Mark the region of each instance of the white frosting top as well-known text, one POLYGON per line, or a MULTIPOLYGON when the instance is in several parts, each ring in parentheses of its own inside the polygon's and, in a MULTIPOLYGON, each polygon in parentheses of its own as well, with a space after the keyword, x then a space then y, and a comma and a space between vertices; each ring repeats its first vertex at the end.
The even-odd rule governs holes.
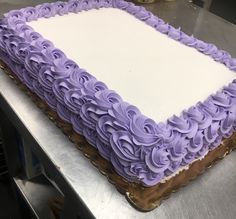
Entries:
POLYGON ((153 119, 157 122, 166 120, 174 114, 178 115, 183 110, 205 99, 210 95, 229 83, 235 78, 235 73, 222 64, 216 62, 211 58, 166 36, 124 11, 112 8, 102 8, 104 9, 86 11, 75 14, 71 13, 63 16, 56 16, 49 19, 42 18, 36 21, 27 23, 39 33, 47 39, 53 42, 56 47, 60 49, 71 59, 98 79, 106 83, 110 89, 115 90, 126 101, 136 106, 141 110, 143 114, 153 119))

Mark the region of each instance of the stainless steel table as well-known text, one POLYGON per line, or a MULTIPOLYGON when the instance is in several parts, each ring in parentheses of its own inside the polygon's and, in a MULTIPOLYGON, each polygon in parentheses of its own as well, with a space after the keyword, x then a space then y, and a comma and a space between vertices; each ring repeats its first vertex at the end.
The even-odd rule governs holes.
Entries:
MULTIPOLYGON (((51 180, 53 180, 65 198, 65 203, 62 215, 62 218, 92 218, 94 217, 103 219, 122 218, 142 218, 175 219, 192 218, 219 219, 223 218, 232 219, 236 218, 236 153, 232 152, 229 156, 210 169, 204 174, 184 188, 174 194, 158 208, 151 212, 145 213, 139 212, 132 208, 122 195, 99 172, 43 113, 31 100, 27 95, 20 91, 11 79, 0 70, 0 95, 1 123, 10 131, 14 126, 24 138, 38 157, 49 175, 51 180), (11 122, 10 126, 6 121, 11 122)), ((201 9, 197 8, 186 1, 178 1, 180 2, 154 4, 147 7, 156 13, 159 11, 164 18, 176 26, 181 25, 181 21, 186 32, 193 32, 201 38, 213 42, 219 45, 224 45, 224 49, 232 50, 230 52, 235 55, 236 51, 233 42, 229 40, 236 36, 236 30, 235 26, 216 16, 208 13, 205 9, 201 9), (217 23, 219 25, 213 28, 209 23, 212 18, 212 25, 217 23), (183 18, 184 13, 190 17, 188 20, 183 18), (217 38, 222 38, 222 41, 213 41, 217 38), (208 34, 203 31, 208 27, 208 34), (182 11, 180 16, 177 11, 182 11), (188 30, 188 26, 192 28, 188 30)), ((37 188, 23 178, 16 175, 14 181, 29 204, 35 215, 39 218, 45 218, 46 213, 42 213, 42 205, 45 204, 46 196, 58 193, 54 188, 45 184, 41 181, 37 188)), ((15 149, 13 140, 9 134, 8 139, 10 143, 6 150, 10 155, 15 149)), ((17 162, 17 159, 9 158, 8 162, 17 162)), ((10 173, 17 173, 13 166, 10 173)))

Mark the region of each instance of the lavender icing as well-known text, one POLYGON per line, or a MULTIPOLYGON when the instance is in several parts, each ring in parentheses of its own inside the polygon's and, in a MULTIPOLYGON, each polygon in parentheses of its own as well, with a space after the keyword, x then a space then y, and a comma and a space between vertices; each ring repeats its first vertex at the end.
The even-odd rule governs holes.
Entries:
POLYGON ((8 12, 0 22, 0 58, 15 72, 19 79, 51 107, 64 121, 71 123, 75 132, 82 134, 93 147, 97 148, 98 152, 106 159, 111 162, 116 172, 129 181, 141 183, 146 186, 152 186, 158 183, 166 177, 176 173, 180 167, 181 168, 191 163, 219 145, 223 138, 229 137, 236 129, 236 80, 215 94, 208 97, 204 102, 200 102, 186 110, 178 117, 174 115, 164 123, 157 123, 144 115, 137 108, 122 100, 120 96, 68 58, 63 52, 54 47, 53 43, 45 39, 25 23, 42 18, 48 18, 69 13, 78 13, 83 10, 98 9, 104 7, 113 7, 127 12, 171 38, 183 44, 194 48, 224 65, 230 69, 236 72, 236 59, 232 58, 229 53, 218 49, 215 45, 204 42, 186 34, 179 29, 173 27, 143 8, 122 0, 71 0, 67 2, 46 3, 33 7, 29 7, 8 12))

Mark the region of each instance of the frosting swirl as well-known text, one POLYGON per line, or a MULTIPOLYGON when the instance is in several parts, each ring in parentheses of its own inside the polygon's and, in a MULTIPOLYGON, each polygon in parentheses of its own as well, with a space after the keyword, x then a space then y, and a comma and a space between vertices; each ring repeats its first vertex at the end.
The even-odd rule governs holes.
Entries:
POLYGON ((108 89, 106 85, 102 82, 98 81, 94 78, 92 78, 84 72, 83 73, 81 72, 80 76, 78 78, 80 82, 80 83, 84 85, 81 90, 82 94, 88 96, 93 97, 96 92, 101 91, 108 89))
POLYGON ((132 120, 135 115, 139 115, 141 114, 139 110, 136 107, 129 104, 125 102, 120 102, 112 105, 112 108, 108 110, 108 114, 114 118, 115 119, 114 124, 128 130, 129 127, 132 120))
POLYGON ((191 120, 186 117, 182 116, 178 117, 174 115, 172 118, 168 119, 168 123, 173 127, 173 130, 178 131, 180 133, 185 134, 188 138, 192 138, 196 133, 198 129, 198 124, 193 120, 191 120))
POLYGON ((79 114, 82 106, 84 104, 89 100, 85 98, 82 94, 81 90, 77 89, 73 89, 75 90, 67 90, 65 93, 64 97, 64 101, 66 105, 70 111, 76 114, 79 114))
POLYGON ((140 145, 149 146, 157 144, 161 142, 162 142, 163 138, 159 134, 157 131, 157 124, 152 120, 148 118, 143 115, 139 114, 140 115, 134 115, 131 121, 130 126, 130 130, 133 135, 133 140, 135 144, 140 145))
POLYGON ((195 106, 197 107, 192 107, 186 112, 184 112, 185 115, 192 120, 198 123, 198 129, 200 129, 202 130, 210 126, 212 122, 212 118, 210 114, 208 113, 204 113, 201 108, 200 106, 195 106))
POLYGON ((87 72, 83 69, 76 68, 76 69, 71 72, 69 72, 71 73, 67 75, 69 75, 69 79, 70 83, 74 85, 74 86, 78 88, 82 88, 84 86, 85 82, 86 82, 94 78, 94 77, 87 72))
POLYGON ((170 161, 168 157, 169 153, 164 149, 159 149, 155 147, 153 147, 153 148, 150 153, 151 154, 147 154, 145 158, 145 161, 148 167, 152 172, 157 173, 161 173, 165 171, 169 166, 170 165, 170 161))
POLYGON ((36 6, 36 10, 38 11, 38 17, 41 17, 48 18, 56 15, 56 9, 55 11, 56 7, 53 4, 49 3, 43 3, 43 4, 36 6))
POLYGON ((112 133, 120 129, 114 125, 114 121, 115 121, 112 117, 108 115, 104 115, 99 118, 96 126, 96 130, 98 134, 101 141, 106 144, 109 144, 110 136, 111 138, 112 133))
POLYGON ((66 92, 73 88, 73 86, 68 82, 70 81, 66 80, 59 78, 60 79, 56 79, 53 84, 53 91, 57 100, 58 101, 62 104, 64 105, 64 97, 66 92))
POLYGON ((184 137, 176 136, 172 142, 171 141, 167 147, 167 150, 171 156, 170 157, 171 161, 177 162, 181 162, 183 158, 184 158, 187 153, 187 149, 189 145, 189 141, 188 140, 183 138, 184 137))

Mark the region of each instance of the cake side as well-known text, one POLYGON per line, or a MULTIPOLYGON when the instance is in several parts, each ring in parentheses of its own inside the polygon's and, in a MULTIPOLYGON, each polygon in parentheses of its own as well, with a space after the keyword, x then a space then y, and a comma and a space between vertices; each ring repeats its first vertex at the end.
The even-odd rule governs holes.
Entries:
MULTIPOLYGON (((103 157, 111 162, 118 173, 129 181, 140 182, 147 186, 155 185, 164 178, 174 173, 181 167, 189 164, 194 160, 201 157, 219 145, 223 138, 231 136, 235 128, 235 95, 236 84, 232 83, 216 94, 209 97, 205 102, 201 103, 185 112, 179 117, 173 117, 164 124, 158 124, 141 114, 137 108, 124 102, 118 94, 107 89, 105 84, 96 80, 92 75, 79 68, 77 64, 67 58, 64 53, 56 49, 52 44, 30 28, 25 22, 40 17, 47 17, 70 12, 77 12, 83 9, 106 7, 115 7, 124 8, 128 11, 138 10, 142 15, 145 11, 147 20, 151 17, 152 22, 159 22, 158 18, 138 6, 121 1, 74 1, 67 3, 60 3, 46 4, 9 13, 6 18, 1 21, 0 46, 2 59, 7 62, 9 56, 16 64, 16 74, 28 87, 45 101, 65 121, 71 123, 75 131, 85 136, 88 142, 96 148, 103 157)), ((219 60, 232 69, 236 68, 234 60, 226 53, 212 47, 214 56, 219 55, 219 60)), ((199 40, 194 39, 197 45, 199 40)), ((135 16, 141 16, 138 12, 135 16)), ((207 53, 207 49, 203 51, 207 53)))

